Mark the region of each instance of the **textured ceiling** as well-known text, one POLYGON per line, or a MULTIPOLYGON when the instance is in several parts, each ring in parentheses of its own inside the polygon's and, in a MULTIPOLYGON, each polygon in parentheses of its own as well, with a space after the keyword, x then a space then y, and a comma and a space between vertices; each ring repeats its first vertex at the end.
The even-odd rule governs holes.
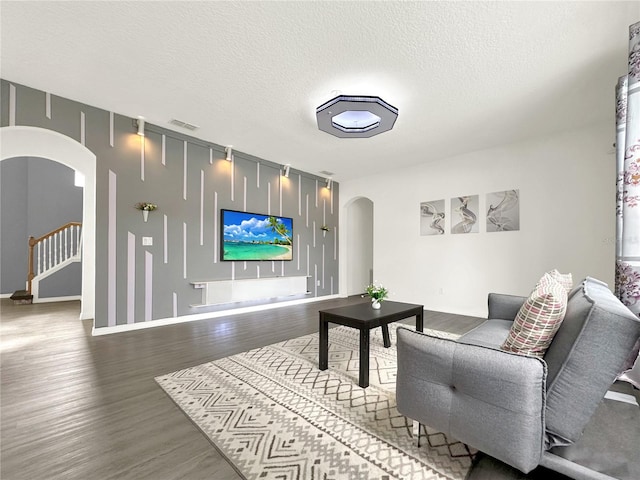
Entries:
POLYGON ((298 169, 313 173, 329 170, 341 181, 393 167, 406 166, 610 120, 613 139, 614 85, 627 66, 628 26, 640 19, 640 2, 177 2, 54 2, 0 1, 0 5, 1 46, 0 73, 5 79, 132 117, 145 116, 148 122, 170 128, 169 121, 175 118, 200 126, 195 136, 298 169), (339 139, 316 129, 315 108, 337 94, 378 95, 400 110, 393 130, 368 139, 339 139))

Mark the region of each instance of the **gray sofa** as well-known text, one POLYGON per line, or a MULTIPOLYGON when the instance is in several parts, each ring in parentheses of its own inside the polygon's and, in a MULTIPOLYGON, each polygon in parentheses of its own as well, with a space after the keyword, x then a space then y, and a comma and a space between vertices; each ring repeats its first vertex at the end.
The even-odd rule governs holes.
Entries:
POLYGON ((454 341, 435 337, 405 328, 398 328, 398 343, 397 406, 402 415, 446 433, 459 440, 526 473, 542 465, 574 478, 610 478, 553 454, 550 449, 576 442, 605 394, 621 371, 640 333, 640 320, 611 293, 606 284, 588 277, 569 293, 565 318, 543 358, 515 354, 499 350, 525 297, 490 293, 488 321, 454 341))

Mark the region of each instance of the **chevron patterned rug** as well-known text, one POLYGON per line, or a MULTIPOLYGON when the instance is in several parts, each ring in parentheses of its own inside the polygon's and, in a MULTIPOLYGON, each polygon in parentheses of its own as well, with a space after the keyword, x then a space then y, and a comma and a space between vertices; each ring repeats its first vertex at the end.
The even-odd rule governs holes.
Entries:
MULTIPOLYGON (((380 328, 371 332, 370 386, 365 389, 358 386, 359 332, 344 326, 329 329, 329 370, 318 371, 318 334, 313 334, 260 348, 158 377, 156 381, 245 479, 358 480, 463 480, 470 469, 475 451, 437 431, 427 431, 419 449, 413 434, 412 421, 397 412, 395 398, 396 354, 395 343, 397 324, 390 324, 392 347, 385 349, 380 328)), ((457 337, 444 332, 428 331, 432 335, 451 338, 457 337)))

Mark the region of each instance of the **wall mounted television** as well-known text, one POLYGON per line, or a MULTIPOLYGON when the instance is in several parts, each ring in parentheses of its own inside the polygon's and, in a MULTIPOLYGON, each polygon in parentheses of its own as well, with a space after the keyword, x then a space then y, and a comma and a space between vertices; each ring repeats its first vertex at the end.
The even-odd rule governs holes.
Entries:
POLYGON ((221 209, 221 252, 220 257, 222 261, 261 261, 282 260, 289 261, 293 259, 293 222, 292 218, 271 215, 250 213, 225 209, 221 209))

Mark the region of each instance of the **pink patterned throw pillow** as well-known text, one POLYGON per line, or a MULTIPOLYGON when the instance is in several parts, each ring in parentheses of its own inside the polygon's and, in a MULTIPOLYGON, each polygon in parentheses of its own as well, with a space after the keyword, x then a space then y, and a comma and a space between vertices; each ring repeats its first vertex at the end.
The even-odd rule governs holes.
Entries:
POLYGON ((546 272, 554 279, 564 287, 567 293, 571 292, 573 286, 572 273, 562 274, 556 269, 546 272))
POLYGON ((567 305, 567 293, 566 288, 552 277, 549 273, 545 273, 519 311, 507 337, 501 348, 506 351, 532 356, 543 357, 553 338, 560 326, 564 318, 567 305))

